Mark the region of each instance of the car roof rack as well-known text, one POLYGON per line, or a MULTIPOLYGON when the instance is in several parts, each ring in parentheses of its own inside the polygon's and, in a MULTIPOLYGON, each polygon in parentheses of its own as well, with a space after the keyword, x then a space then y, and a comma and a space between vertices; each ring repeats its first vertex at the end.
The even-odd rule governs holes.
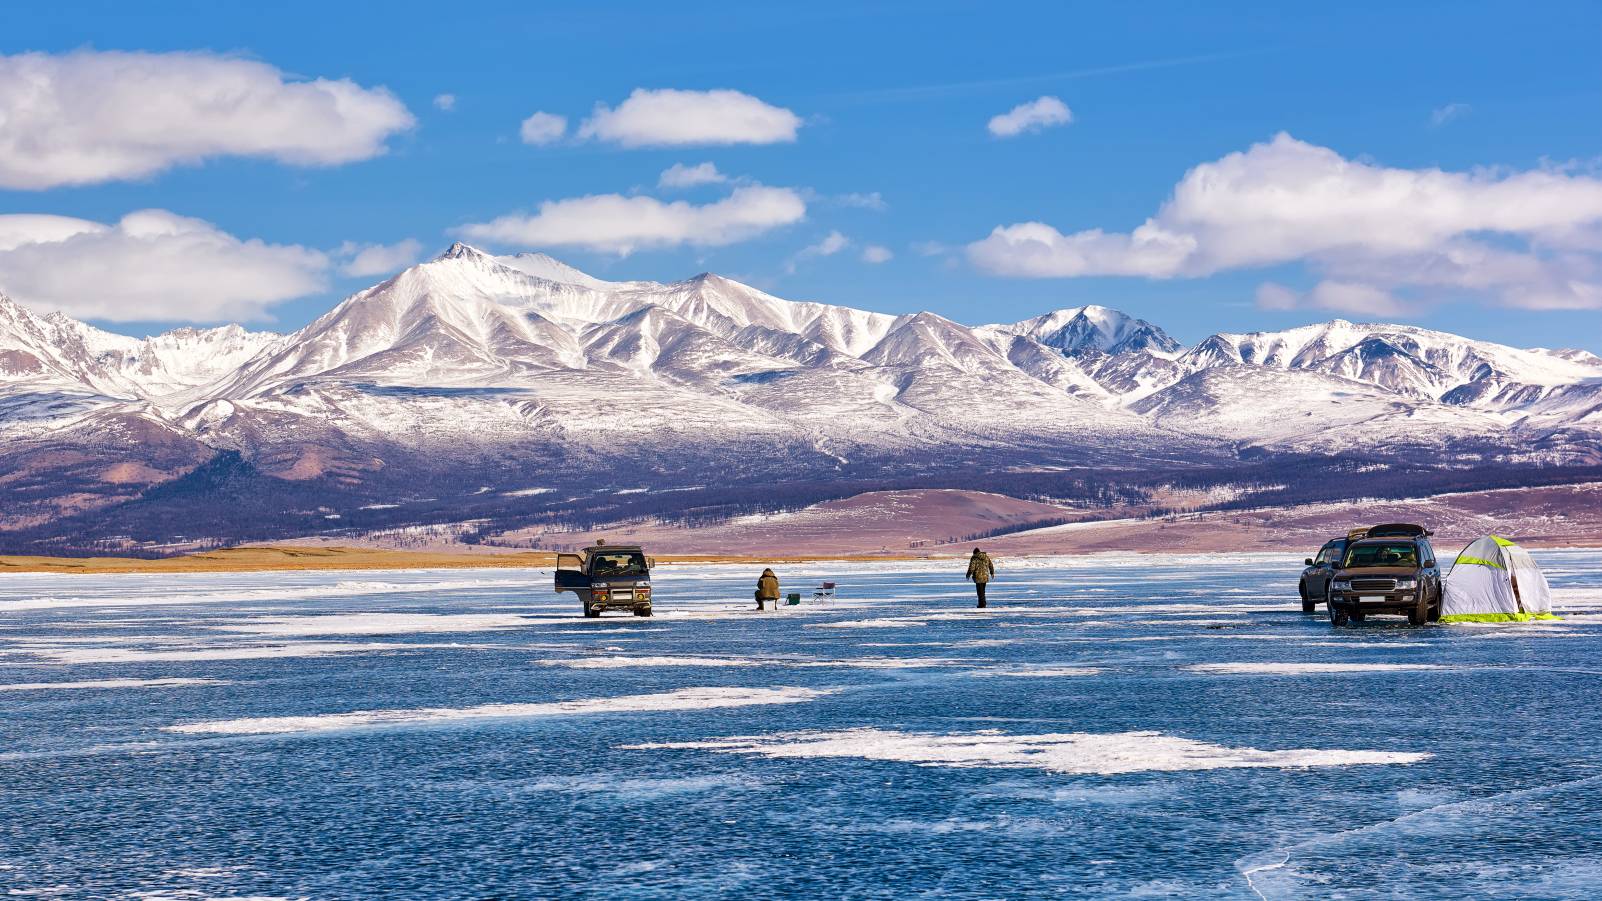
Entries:
POLYGON ((1431 536, 1433 532, 1417 524, 1401 523, 1390 523, 1370 527, 1367 531, 1367 537, 1371 538, 1388 537, 1411 537, 1415 538, 1431 536))
POLYGON ((1349 542, 1360 540, 1368 536, 1369 530, 1366 526, 1349 530, 1345 538, 1349 542))

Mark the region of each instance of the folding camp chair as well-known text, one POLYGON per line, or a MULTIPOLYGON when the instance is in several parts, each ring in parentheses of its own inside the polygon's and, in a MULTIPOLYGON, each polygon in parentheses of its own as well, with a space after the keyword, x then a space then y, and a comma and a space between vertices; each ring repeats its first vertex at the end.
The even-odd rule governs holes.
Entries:
POLYGON ((832 601, 835 597, 836 583, 831 581, 825 581, 814 591, 812 599, 815 602, 821 602, 832 601))

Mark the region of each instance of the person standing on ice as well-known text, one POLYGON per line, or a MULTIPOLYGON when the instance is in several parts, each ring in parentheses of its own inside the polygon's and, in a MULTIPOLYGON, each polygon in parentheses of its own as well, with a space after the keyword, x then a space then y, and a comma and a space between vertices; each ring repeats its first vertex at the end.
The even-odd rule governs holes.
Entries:
POLYGON ((976 547, 973 551, 967 571, 966 578, 974 582, 977 595, 977 608, 986 608, 986 585, 994 576, 995 569, 994 564, 988 554, 976 547))
POLYGON ((773 601, 775 610, 777 610, 780 597, 779 581, 771 568, 765 568, 759 578, 755 594, 758 611, 764 609, 764 601, 769 600, 773 601))

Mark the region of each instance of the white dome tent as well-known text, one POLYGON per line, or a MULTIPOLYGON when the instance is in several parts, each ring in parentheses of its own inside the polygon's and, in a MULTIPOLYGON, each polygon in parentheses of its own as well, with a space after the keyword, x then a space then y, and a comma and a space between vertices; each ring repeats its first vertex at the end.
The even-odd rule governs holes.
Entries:
POLYGON ((1459 554, 1445 580, 1440 622, 1521 622, 1536 619, 1558 619, 1551 611, 1551 590, 1545 577, 1529 552, 1511 540, 1495 535, 1488 535, 1472 542, 1459 554))

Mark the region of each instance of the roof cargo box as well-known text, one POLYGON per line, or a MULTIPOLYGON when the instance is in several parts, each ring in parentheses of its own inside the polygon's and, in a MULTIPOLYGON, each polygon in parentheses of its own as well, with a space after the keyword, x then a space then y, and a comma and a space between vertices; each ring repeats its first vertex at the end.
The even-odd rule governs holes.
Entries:
POLYGON ((1396 537, 1423 537, 1434 534, 1420 525, 1403 523, 1393 523, 1377 525, 1368 529, 1367 538, 1396 537))

